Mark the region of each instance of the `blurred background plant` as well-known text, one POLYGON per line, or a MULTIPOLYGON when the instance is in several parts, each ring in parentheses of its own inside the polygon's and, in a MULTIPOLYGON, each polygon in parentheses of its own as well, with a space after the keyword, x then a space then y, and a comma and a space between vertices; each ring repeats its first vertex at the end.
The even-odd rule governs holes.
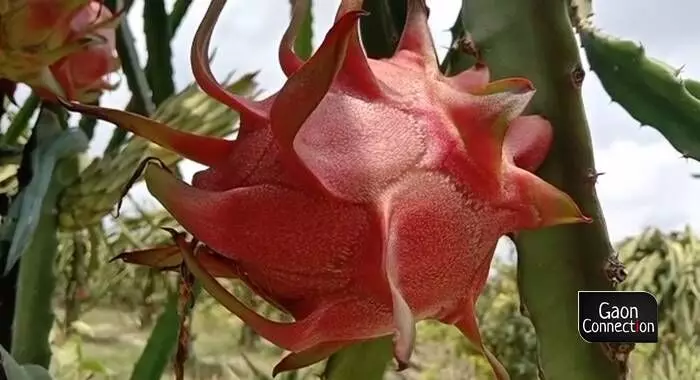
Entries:
MULTIPOLYGON (((0 79, 0 91, 4 93, 0 155, 0 259, 0 342, 20 364, 35 363, 48 368, 56 379, 145 379, 170 378, 178 331, 177 301, 180 276, 174 272, 159 272, 110 260, 122 252, 167 243, 171 237, 160 228, 177 225, 163 209, 148 207, 128 192, 120 216, 112 215, 140 161, 155 155, 176 171, 179 157, 115 129, 104 150, 94 158, 84 152, 88 142, 95 143, 96 120, 86 117, 74 121, 33 93, 17 105, 10 102, 15 85, 0 79)), ((578 90, 562 90, 536 63, 539 58, 560 66, 578 61, 573 44, 574 32, 564 10, 570 12, 593 69, 611 95, 635 118, 660 130, 684 156, 697 158, 697 121, 696 82, 685 80, 646 56, 635 45, 600 34, 589 22, 590 1, 550 1, 555 6, 506 29, 494 39, 485 34, 490 22, 501 20, 519 7, 545 6, 542 2, 524 1, 518 6, 465 0, 452 30, 453 41, 441 67, 445 73, 454 74, 472 66, 477 58, 486 60, 498 75, 513 74, 504 62, 517 62, 542 92, 535 105, 561 125, 561 115, 552 110, 562 97, 575 103, 581 100, 578 90), (511 46, 518 32, 536 47, 559 43, 562 49, 540 58, 513 51, 503 53, 496 49, 480 55, 477 46, 511 46), (658 94, 678 101, 667 108, 654 108, 651 114, 643 112, 649 99, 658 94), (553 30, 525 31, 534 23, 553 25, 553 30), (644 85, 644 78, 650 78, 666 86, 644 85), (617 67, 626 67, 625 75, 609 75, 617 67), (550 32, 562 38, 549 40, 550 32)), ((618 288, 649 291, 659 300, 660 344, 638 345, 629 358, 630 379, 700 379, 699 331, 700 327, 700 238, 689 228, 667 233, 652 227, 618 244, 616 250, 629 275, 618 288)), ((123 17, 116 30, 116 49, 131 97, 125 108, 161 120, 176 128, 214 136, 235 136, 238 115, 204 94, 193 83, 178 91, 174 82, 170 42, 194 1, 148 0, 143 4, 144 31, 147 57, 139 57, 130 23, 123 17)), ((543 352, 537 338, 547 341, 558 324, 571 322, 558 315, 542 319, 540 305, 530 305, 541 330, 537 332, 527 313, 527 296, 548 283, 529 275, 529 268, 541 264, 526 254, 517 258, 514 244, 509 257, 496 259, 487 286, 477 305, 483 338, 515 380, 536 379, 541 368, 557 370, 557 357, 567 351, 543 352)), ((326 362, 278 377, 287 380, 312 379, 325 370, 328 380, 348 379, 351 367, 367 369, 362 379, 454 379, 489 378, 491 369, 456 329, 428 321, 420 324, 417 351, 409 369, 399 375, 390 368, 384 341, 341 352, 326 362)), ((283 352, 264 341, 195 287, 189 359, 186 370, 188 379, 270 379, 271 368, 283 352)), ((364 5, 373 14, 362 21, 363 40, 370 56, 381 57, 391 54, 402 29, 405 4, 402 0, 374 0, 364 5)), ((608 255, 605 228, 584 232, 576 228, 556 231, 553 236, 537 237, 545 242, 584 236, 592 245, 570 246, 570 254, 580 261, 553 260, 559 269, 585 271, 577 265, 591 266, 584 282, 562 284, 579 289, 593 283, 613 287, 594 270, 600 268, 597 259, 608 255), (596 252, 588 259, 588 248, 596 252)), ((583 163, 589 151, 586 122, 580 109, 566 110, 576 126, 571 133, 559 127, 559 146, 580 149, 583 163)), ((230 91, 256 98, 262 92, 254 73, 234 73, 226 79, 230 91)), ((280 320, 286 317, 235 281, 224 284, 263 315, 280 320)), ((313 51, 312 14, 308 15, 295 49, 306 57, 313 51)), ((598 214, 596 197, 565 181, 593 212, 598 214)), ((131 12, 132 2, 104 1, 114 11, 131 12)), ((527 237, 515 240, 524 253, 540 244, 527 237)), ((543 274, 553 281, 566 281, 569 272, 543 274)), ((561 158, 562 166, 579 167, 582 162, 561 158)), ((537 254, 563 254, 556 247, 537 254)), ((608 363, 593 354, 593 363, 608 363)))

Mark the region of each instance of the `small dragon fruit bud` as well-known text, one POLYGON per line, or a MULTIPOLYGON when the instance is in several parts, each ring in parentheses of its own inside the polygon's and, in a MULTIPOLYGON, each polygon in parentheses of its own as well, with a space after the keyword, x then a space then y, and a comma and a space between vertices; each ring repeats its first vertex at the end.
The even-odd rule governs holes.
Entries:
POLYGON ((496 245, 500 236, 521 230, 589 221, 569 196, 531 173, 541 165, 552 143, 552 126, 540 116, 520 116, 535 92, 531 82, 523 78, 508 78, 490 82, 488 69, 483 64, 450 78, 440 73, 433 43, 428 27, 426 0, 408 0, 406 24, 395 55, 388 59, 367 59, 360 42, 357 25, 363 0, 342 0, 336 19, 317 52, 305 62, 291 50, 308 1, 296 1, 292 20, 279 45, 279 60, 287 80, 279 92, 259 102, 231 94, 215 80, 207 60, 211 33, 226 0, 213 0, 194 38, 191 59, 195 78, 204 91, 241 113, 241 127, 235 141, 189 134, 141 116, 117 110, 66 102, 67 107, 114 123, 161 146, 208 167, 187 184, 157 165, 146 164, 145 176, 149 190, 195 239, 188 243, 185 234, 174 234, 175 245, 122 254, 123 261, 164 268, 185 264, 214 298, 266 339, 291 352, 273 370, 274 374, 315 363, 348 345, 393 334, 395 358, 404 369, 412 353, 416 320, 435 319, 456 326, 485 354, 499 380, 508 379, 508 373, 482 342, 473 308, 485 284, 496 245), (294 317, 292 324, 271 321, 250 310, 217 282, 216 277, 239 278, 266 300, 294 317))
POLYGON ((115 88, 106 81, 106 76, 119 68, 119 62, 115 50, 115 27, 120 19, 98 0, 0 0, 0 30, 3 34, 3 44, 0 50, 0 77, 13 81, 24 83, 34 88, 40 96, 50 100, 58 96, 74 100, 89 102, 95 100, 103 90, 115 88))

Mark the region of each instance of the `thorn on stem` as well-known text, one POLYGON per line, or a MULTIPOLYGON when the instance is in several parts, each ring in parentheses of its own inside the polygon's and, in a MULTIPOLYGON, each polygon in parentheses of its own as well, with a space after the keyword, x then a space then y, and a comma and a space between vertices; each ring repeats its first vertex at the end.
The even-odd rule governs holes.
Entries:
POLYGON ((682 64, 676 71, 675 69, 674 76, 678 77, 679 76, 685 68, 685 64, 682 64))
POLYGON ((574 87, 574 88, 579 89, 581 88, 585 77, 585 72, 582 67, 580 63, 578 63, 572 70, 570 75, 571 79, 571 82, 574 87))
POLYGON ((523 303, 521 299, 519 307, 519 311, 521 315, 527 318, 531 317, 530 316, 529 312, 524 302, 523 303))
POLYGON ((608 359, 617 364, 620 374, 620 379, 626 379, 626 374, 628 371, 627 365, 629 356, 635 345, 634 343, 601 343, 602 348, 604 352, 608 359))
POLYGON ((638 52, 639 54, 644 55, 645 53, 645 49, 642 43, 640 42, 639 41, 638 52))
POLYGON ((605 172, 598 172, 594 169, 589 169, 587 175, 586 174, 587 180, 587 182, 594 184, 598 183, 597 182, 598 177, 599 177, 605 174, 605 172))
POLYGON ((472 56, 480 60, 480 53, 470 33, 467 32, 464 36, 456 40, 455 42, 457 50, 464 53, 472 56))
POLYGON ((609 256, 604 264, 603 269, 607 278, 613 285, 615 287, 625 280, 628 274, 625 267, 619 260, 617 254, 612 254, 614 255, 609 256))

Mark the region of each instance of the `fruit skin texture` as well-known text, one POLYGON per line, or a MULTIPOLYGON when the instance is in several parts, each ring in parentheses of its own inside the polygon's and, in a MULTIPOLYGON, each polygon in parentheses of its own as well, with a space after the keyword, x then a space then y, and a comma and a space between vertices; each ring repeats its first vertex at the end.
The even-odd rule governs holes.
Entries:
POLYGON ((106 76, 120 68, 115 48, 115 28, 119 20, 119 15, 113 15, 107 7, 98 0, 0 0, 0 30, 2 37, 0 44, 0 77, 17 82, 22 82, 34 88, 40 96, 46 99, 52 99, 58 96, 85 102, 91 102, 97 99, 103 90, 113 89, 115 85, 108 83, 106 76))
POLYGON ((316 53, 305 63, 290 50, 308 3, 299 1, 294 5, 292 21, 279 46, 280 63, 288 80, 278 93, 258 103, 226 92, 215 80, 206 60, 212 30, 225 1, 213 0, 197 33, 192 50, 193 70, 199 85, 212 96, 241 113, 241 129, 235 141, 185 134, 151 120, 122 111, 68 103, 67 107, 110 121, 210 168, 196 174, 189 186, 156 165, 146 165, 145 176, 149 189, 195 239, 188 241, 183 234, 174 234, 176 245, 122 254, 124 261, 164 268, 185 263, 212 295, 265 338, 291 352, 276 366, 274 373, 313 364, 351 343, 394 334, 394 353, 401 369, 408 363, 414 342, 416 320, 435 319, 456 326, 485 354, 500 380, 509 376, 481 341, 473 307, 484 286, 498 237, 518 230, 589 221, 569 196, 532 174, 545 158, 552 141, 552 127, 540 116, 520 116, 535 91, 530 82, 520 77, 490 82, 487 68, 481 65, 450 78, 441 75, 427 23, 427 8, 423 0, 409 0, 405 30, 394 57, 376 61, 366 58, 359 41, 356 22, 362 14, 360 0, 343 0, 335 22, 316 53), (214 277, 240 278, 258 294, 295 318, 293 324, 269 321, 244 306, 216 282, 214 277))

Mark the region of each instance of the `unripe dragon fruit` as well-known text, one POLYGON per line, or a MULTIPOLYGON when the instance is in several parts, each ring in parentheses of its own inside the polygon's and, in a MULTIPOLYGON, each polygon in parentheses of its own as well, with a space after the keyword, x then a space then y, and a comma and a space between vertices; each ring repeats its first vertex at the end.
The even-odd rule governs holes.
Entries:
POLYGON ((226 0, 213 0, 195 37, 191 56, 195 78, 207 93, 241 113, 241 129, 235 141, 186 134, 132 113, 71 103, 66 107, 107 120, 208 167, 186 184, 158 165, 146 164, 145 176, 149 190, 194 238, 189 242, 183 234, 175 234, 176 245, 123 254, 124 261, 164 268, 185 263, 205 289, 264 338, 291 352, 274 368, 275 373, 316 363, 350 344, 393 334, 395 356, 401 369, 407 364, 414 344, 416 320, 435 319, 457 327, 484 352, 500 380, 509 376, 481 341, 473 308, 486 280, 498 237, 523 229, 589 221, 570 197, 531 173, 543 162, 552 140, 551 124, 539 116, 519 116, 535 91, 527 79, 513 78, 490 82, 487 68, 481 64, 452 78, 441 75, 427 22, 425 0, 409 0, 405 29, 393 58, 377 60, 366 58, 358 36, 361 0, 343 0, 334 24, 316 53, 305 63, 291 50, 308 2, 298 1, 279 49, 280 64, 288 79, 281 90, 263 101, 252 101, 229 93, 212 77, 207 58, 211 33, 226 0), (246 307, 217 283, 215 277, 239 278, 263 298, 293 316, 294 323, 270 321, 246 307))
POLYGON ((119 20, 100 0, 0 0, 0 31, 3 37, 0 46, 0 77, 32 86, 42 98, 53 99, 56 95, 79 101, 90 102, 95 100, 103 90, 115 88, 107 80, 106 76, 119 69, 119 62, 115 50, 115 28, 119 20))

